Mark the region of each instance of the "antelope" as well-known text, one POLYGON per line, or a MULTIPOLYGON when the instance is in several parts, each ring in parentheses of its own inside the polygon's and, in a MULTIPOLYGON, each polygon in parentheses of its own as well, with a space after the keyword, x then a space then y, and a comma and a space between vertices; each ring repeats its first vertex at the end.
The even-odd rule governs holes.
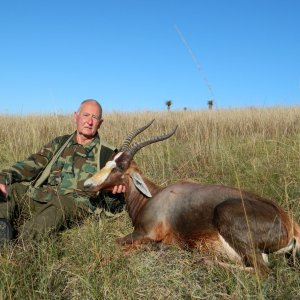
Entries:
POLYGON ((170 138, 175 132, 177 127, 170 133, 152 138, 129 146, 133 139, 151 125, 153 120, 144 126, 130 133, 124 141, 118 153, 114 154, 102 169, 85 181, 84 185, 87 189, 95 191, 104 190, 111 190, 116 185, 122 184, 126 186, 125 198, 129 215, 132 221, 134 231, 124 237, 116 239, 118 244, 129 247, 129 251, 144 243, 155 242, 166 245, 175 244, 184 249, 195 249, 215 257, 210 262, 217 263, 223 266, 235 266, 250 271, 257 271, 264 276, 269 271, 267 255, 271 253, 284 253, 300 257, 300 230, 298 225, 275 201, 266 199, 252 193, 235 188, 221 185, 205 185, 187 180, 178 182, 165 187, 160 187, 144 176, 133 159, 135 154, 145 146, 170 138), (229 264, 221 261, 225 258, 230 260, 236 264, 229 264))

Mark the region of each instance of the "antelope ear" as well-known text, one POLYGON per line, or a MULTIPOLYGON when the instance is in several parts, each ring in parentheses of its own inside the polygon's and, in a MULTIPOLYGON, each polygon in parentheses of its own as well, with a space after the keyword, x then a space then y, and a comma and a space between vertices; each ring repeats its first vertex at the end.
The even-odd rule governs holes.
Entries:
POLYGON ((140 175, 139 173, 134 172, 130 174, 130 175, 132 179, 134 184, 138 190, 146 196, 150 198, 152 196, 149 190, 144 181, 140 175))

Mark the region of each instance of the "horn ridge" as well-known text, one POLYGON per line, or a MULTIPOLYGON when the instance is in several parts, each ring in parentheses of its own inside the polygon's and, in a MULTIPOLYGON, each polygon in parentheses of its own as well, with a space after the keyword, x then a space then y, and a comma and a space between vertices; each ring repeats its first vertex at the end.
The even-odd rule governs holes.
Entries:
POLYGON ((170 133, 163 135, 154 137, 145 141, 138 143, 134 144, 129 151, 129 154, 133 157, 138 151, 144 147, 153 143, 154 143, 165 140, 169 138, 173 135, 174 135, 178 127, 178 124, 170 133))
POLYGON ((132 140, 139 134, 145 130, 153 123, 155 119, 154 119, 142 127, 138 129, 134 130, 128 134, 128 135, 123 142, 121 147, 120 148, 120 152, 123 152, 129 150, 129 146, 132 140))

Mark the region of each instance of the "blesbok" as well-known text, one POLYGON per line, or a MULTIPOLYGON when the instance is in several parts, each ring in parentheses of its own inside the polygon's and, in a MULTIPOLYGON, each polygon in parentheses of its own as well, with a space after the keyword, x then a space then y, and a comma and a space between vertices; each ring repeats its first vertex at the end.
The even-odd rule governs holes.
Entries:
MULTIPOLYGON (((299 258, 300 250, 300 228, 289 216, 286 212, 273 201, 239 189, 220 185, 205 185, 189 181, 181 181, 166 187, 159 187, 144 176, 133 159, 134 155, 143 147, 169 138, 175 133, 176 127, 171 133, 153 138, 130 146, 133 139, 152 124, 154 120, 143 127, 131 133, 124 141, 118 153, 114 155, 101 170, 85 182, 85 187, 92 190, 111 190, 116 184, 122 184, 126 186, 125 198, 127 203, 128 211, 134 227, 134 232, 116 240, 119 244, 133 246, 152 241, 168 244, 176 244, 183 248, 196 248, 214 255, 216 257, 226 257, 240 264, 243 268, 252 270, 256 269, 261 273, 265 274, 268 270, 267 261, 267 253, 290 253, 299 258)), ((227 263, 215 261, 225 266, 227 263)))

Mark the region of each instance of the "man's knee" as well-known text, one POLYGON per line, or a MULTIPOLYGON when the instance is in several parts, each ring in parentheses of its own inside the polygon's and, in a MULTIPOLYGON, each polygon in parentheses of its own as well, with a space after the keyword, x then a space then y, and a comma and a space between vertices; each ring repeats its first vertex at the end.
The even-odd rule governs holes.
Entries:
POLYGON ((62 228, 68 227, 68 225, 74 221, 82 220, 84 218, 89 214, 87 209, 74 201, 74 199, 68 196, 64 198, 64 196, 53 199, 47 203, 40 205, 38 210, 33 213, 32 217, 28 221, 24 223, 23 231, 27 233, 31 232, 35 235, 58 231, 62 228))
POLYGON ((57 211, 61 211, 60 212, 66 220, 70 220, 83 218, 89 215, 90 214, 90 210, 85 204, 75 200, 74 198, 68 195, 67 196, 63 196, 59 197, 51 202, 54 207, 56 207, 57 211))
POLYGON ((61 210, 59 210, 54 206, 48 203, 44 203, 46 204, 41 205, 39 210, 35 211, 31 218, 24 222, 19 231, 19 238, 24 241, 33 240, 37 240, 35 241, 41 240, 43 236, 48 236, 50 233, 58 231, 64 222, 64 216, 61 210))

